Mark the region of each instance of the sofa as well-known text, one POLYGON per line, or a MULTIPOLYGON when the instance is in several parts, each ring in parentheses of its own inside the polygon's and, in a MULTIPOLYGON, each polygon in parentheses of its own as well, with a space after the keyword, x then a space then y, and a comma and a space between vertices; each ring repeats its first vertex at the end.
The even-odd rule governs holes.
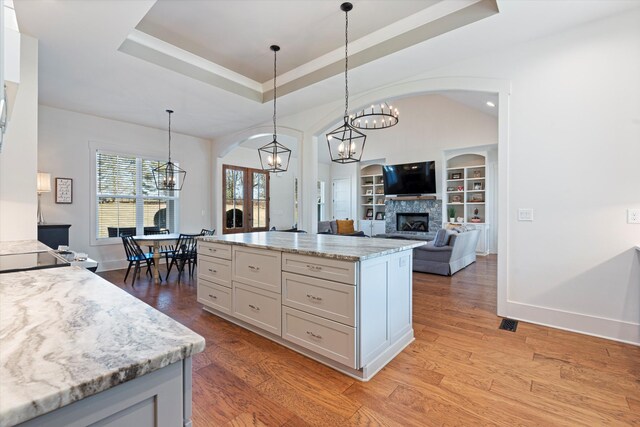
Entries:
POLYGON ((480 234, 480 230, 468 230, 458 233, 447 230, 447 240, 443 246, 436 246, 436 240, 431 241, 424 245, 413 249, 413 270, 415 271, 443 275, 451 275, 471 264, 476 261, 476 249, 480 234))
POLYGON ((338 233, 338 228, 337 223, 334 219, 333 221, 319 221, 318 223, 317 234, 345 235, 349 236, 362 237, 366 236, 363 231, 355 231, 352 233, 338 233))

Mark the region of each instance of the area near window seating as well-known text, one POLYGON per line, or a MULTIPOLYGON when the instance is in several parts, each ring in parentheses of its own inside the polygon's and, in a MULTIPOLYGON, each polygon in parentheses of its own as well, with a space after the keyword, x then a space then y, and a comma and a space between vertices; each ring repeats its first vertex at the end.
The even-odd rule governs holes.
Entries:
POLYGON ((640 4, 629 0, 525 1, 491 0, 271 1, 42 1, 0 0, 0 307, 0 426, 215 426, 636 425, 640 423, 640 168, 639 86, 640 4))

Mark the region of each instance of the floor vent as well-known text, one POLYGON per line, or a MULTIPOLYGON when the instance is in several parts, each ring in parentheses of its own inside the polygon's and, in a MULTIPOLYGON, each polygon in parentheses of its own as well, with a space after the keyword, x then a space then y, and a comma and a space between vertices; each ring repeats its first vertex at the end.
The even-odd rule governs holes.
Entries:
POLYGON ((499 327, 499 329, 515 332, 517 328, 518 324, 518 321, 513 319, 503 318, 499 327))

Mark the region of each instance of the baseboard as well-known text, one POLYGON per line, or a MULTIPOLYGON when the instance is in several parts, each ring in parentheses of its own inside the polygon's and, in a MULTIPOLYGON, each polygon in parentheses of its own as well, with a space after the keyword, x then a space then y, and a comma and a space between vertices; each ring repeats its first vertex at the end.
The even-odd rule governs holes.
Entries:
POLYGON ((507 317, 514 319, 550 327, 588 335, 617 341, 638 346, 640 346, 640 324, 616 320, 600 317, 543 307, 511 301, 507 301, 507 317))
POLYGON ((127 268, 128 264, 128 261, 124 260, 113 260, 109 261, 99 261, 98 264, 98 270, 96 271, 107 271, 127 268))

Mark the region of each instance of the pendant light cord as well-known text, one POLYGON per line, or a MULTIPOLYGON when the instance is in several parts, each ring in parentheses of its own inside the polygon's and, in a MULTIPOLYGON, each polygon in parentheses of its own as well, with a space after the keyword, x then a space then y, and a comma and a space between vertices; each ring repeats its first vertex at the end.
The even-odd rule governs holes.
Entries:
POLYGON ((169 112, 169 123, 168 127, 169 141, 169 164, 171 161, 171 112, 169 112))
POLYGON ((277 50, 274 50, 274 64, 273 95, 274 106, 273 117, 273 139, 276 140, 276 111, 277 87, 276 83, 277 63, 277 50))
POLYGON ((348 117, 348 101, 349 97, 348 82, 348 11, 345 11, 345 109, 344 118, 348 117))

